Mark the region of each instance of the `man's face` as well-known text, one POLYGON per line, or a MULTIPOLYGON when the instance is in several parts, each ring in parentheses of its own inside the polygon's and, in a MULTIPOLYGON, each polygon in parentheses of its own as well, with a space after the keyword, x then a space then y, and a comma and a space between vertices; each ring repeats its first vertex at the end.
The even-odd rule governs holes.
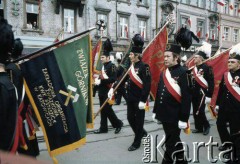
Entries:
POLYGON ((195 54, 194 57, 194 63, 197 65, 201 63, 203 59, 202 56, 198 55, 195 54))
POLYGON ((138 61, 138 56, 136 55, 135 57, 134 53, 130 52, 129 57, 131 62, 134 63, 138 61))
POLYGON ((100 61, 101 59, 102 64, 109 62, 110 59, 111 58, 104 55, 101 55, 100 61))
POLYGON ((178 58, 173 56, 173 53, 169 51, 165 51, 167 52, 164 52, 164 62, 165 66, 169 67, 173 66, 177 64, 177 60, 178 58))
POLYGON ((228 62, 228 69, 230 70, 234 70, 234 71, 238 69, 240 65, 238 60, 236 59, 229 59, 228 62))

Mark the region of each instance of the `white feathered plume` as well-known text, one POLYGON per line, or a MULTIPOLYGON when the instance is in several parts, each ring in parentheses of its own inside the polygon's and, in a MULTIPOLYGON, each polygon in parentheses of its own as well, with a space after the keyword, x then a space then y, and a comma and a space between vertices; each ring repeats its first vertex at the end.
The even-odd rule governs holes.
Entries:
POLYGON ((211 56, 211 49, 212 45, 204 41, 203 40, 202 46, 198 48, 198 51, 201 51, 205 53, 208 58, 211 56))
POLYGON ((236 53, 238 55, 240 55, 240 43, 236 44, 238 45, 233 46, 229 53, 231 54, 236 53))

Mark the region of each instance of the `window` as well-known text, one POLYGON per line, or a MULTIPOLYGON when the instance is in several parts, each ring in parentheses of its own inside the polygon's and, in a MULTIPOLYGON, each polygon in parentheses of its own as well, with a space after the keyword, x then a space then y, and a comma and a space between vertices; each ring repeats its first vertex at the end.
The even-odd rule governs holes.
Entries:
POLYGON ((64 32, 74 33, 75 32, 74 27, 75 23, 74 22, 74 10, 72 9, 66 9, 65 7, 64 12, 64 32))
POLYGON ((239 42, 239 36, 240 34, 238 29, 234 29, 233 32, 233 42, 239 42))
POLYGON ((120 37, 123 38, 128 38, 129 36, 129 31, 128 18, 126 17, 120 17, 120 37))
POLYGON ((210 26, 209 38, 213 40, 216 40, 216 24, 215 23, 211 23, 210 26))
POLYGON ((229 27, 224 27, 223 40, 228 41, 229 41, 229 37, 230 31, 229 27))
POLYGON ((209 1, 210 3, 210 10, 212 11, 216 11, 217 10, 216 3, 217 5, 216 0, 211 0, 209 1))
POLYGON ((105 36, 106 37, 108 33, 108 16, 104 14, 100 13, 98 13, 97 16, 97 20, 103 20, 105 22, 106 28, 101 35, 101 31, 98 31, 98 35, 101 36, 105 36))
POLYGON ((198 0, 198 7, 199 7, 203 8, 204 6, 204 4, 203 0, 198 0))
POLYGON ((229 14, 229 0, 225 0, 224 10, 224 14, 229 14))
POLYGON ((197 6, 198 0, 191 0, 190 3, 190 5, 197 6))
POLYGON ((203 38, 202 37, 204 33, 204 21, 197 21, 197 35, 199 38, 203 38))
POLYGON ((188 0, 181 0, 181 4, 182 3, 188 4, 188 0))
POLYGON ((181 20, 181 24, 182 26, 180 27, 187 27, 188 25, 187 21, 188 21, 189 18, 187 17, 183 17, 182 15, 181 20))
POLYGON ((26 3, 26 7, 27 21, 27 28, 30 29, 39 29, 39 6, 38 4, 26 3))
POLYGON ((234 5, 234 16, 238 16, 239 14, 238 13, 239 9, 239 5, 240 4, 236 3, 234 5))
POLYGON ((3 1, 1 1, 0 6, 0 16, 3 17, 4 17, 4 5, 3 1))
POLYGON ((146 29, 147 25, 146 27, 147 23, 146 20, 139 20, 139 32, 144 39, 145 41, 146 37, 146 32, 147 30, 146 29))

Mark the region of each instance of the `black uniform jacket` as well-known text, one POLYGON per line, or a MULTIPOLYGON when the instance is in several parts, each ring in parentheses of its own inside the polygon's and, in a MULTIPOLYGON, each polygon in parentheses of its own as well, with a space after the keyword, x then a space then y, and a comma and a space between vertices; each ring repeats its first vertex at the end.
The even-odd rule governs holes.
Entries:
POLYGON ((104 63, 104 68, 106 73, 108 77, 108 79, 101 79, 101 82, 99 86, 99 96, 104 96, 102 95, 106 96, 107 95, 109 90, 111 87, 112 83, 113 83, 117 80, 117 76, 116 67, 111 61, 107 63, 104 63))
POLYGON ((193 90, 192 88, 193 94, 193 98, 197 98, 198 100, 196 101, 200 101, 199 99, 203 98, 202 97, 201 88, 204 93, 206 97, 210 97, 211 98, 213 93, 214 87, 214 76, 212 70, 212 68, 205 64, 200 64, 202 65, 197 66, 198 71, 200 71, 203 75, 204 79, 207 81, 208 85, 208 89, 205 89, 199 85, 195 79, 193 77, 193 90))
POLYGON ((140 88, 128 77, 127 83, 128 81, 127 90, 128 102, 138 102, 143 101, 141 102, 146 102, 150 92, 151 86, 151 76, 149 66, 141 61, 138 61, 134 66, 135 71, 142 81, 143 83, 143 88, 140 88))
POLYGON ((15 89, 9 78, 8 74, 5 72, 0 72, 0 149, 5 150, 10 150, 11 147, 13 143, 13 141, 15 134, 16 123, 17 117, 17 112, 18 106, 17 102, 16 93, 15 89))
MULTIPOLYGON (((231 93, 227 88, 225 82, 223 77, 221 82, 218 94, 217 103, 215 104, 219 105, 219 110, 226 110, 234 112, 236 112, 240 113, 240 103, 231 93)), ((235 79, 236 76, 239 76, 240 78, 240 69, 238 69, 238 70, 234 72, 230 72, 233 79, 235 79)), ((240 82, 237 84, 240 85, 240 82)))
POLYGON ((169 68, 168 68, 170 72, 172 78, 176 80, 181 90, 181 103, 178 102, 171 94, 167 89, 164 83, 163 78, 163 73, 161 73, 157 91, 156 98, 153 110, 153 113, 156 113, 156 119, 157 119, 163 122, 175 123, 179 121, 180 120, 186 122, 187 122, 190 114, 191 102, 191 97, 190 88, 188 84, 186 69, 181 66, 178 64, 169 68))

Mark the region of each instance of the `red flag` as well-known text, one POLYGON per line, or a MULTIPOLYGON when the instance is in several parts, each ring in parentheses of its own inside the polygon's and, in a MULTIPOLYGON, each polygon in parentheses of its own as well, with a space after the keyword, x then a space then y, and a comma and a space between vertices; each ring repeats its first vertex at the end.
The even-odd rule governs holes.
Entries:
POLYGON ((194 60, 194 55, 193 55, 188 59, 187 60, 185 63, 185 64, 188 68, 189 69, 190 69, 195 65, 194 60))
POLYGON ((198 38, 202 37, 201 36, 201 31, 198 31, 197 34, 198 38))
POLYGON ((142 61, 146 63, 150 66, 150 71, 152 76, 151 89, 152 96, 155 98, 157 90, 157 85, 159 81, 160 75, 161 72, 165 69, 164 66, 164 52, 166 48, 167 40, 168 37, 167 33, 167 29, 166 27, 160 32, 159 32, 150 45, 144 50, 143 55, 142 61))
POLYGON ((141 34, 142 38, 144 38, 144 29, 142 32, 142 36, 141 34))
POLYGON ((225 4, 224 0, 220 0, 216 3, 222 6, 226 5, 225 4))
POLYGON ((212 34, 212 40, 215 40, 215 34, 212 34))
POLYGON ((234 8, 233 3, 232 5, 231 3, 229 7, 232 11, 234 8))
POLYGON ((191 20, 192 19, 188 18, 187 23, 190 28, 191 28, 191 20))
MULTIPOLYGON (((228 72, 228 65, 229 51, 231 50, 229 50, 222 53, 216 57, 206 62, 207 65, 211 67, 212 67, 213 72, 214 76, 214 89, 210 105, 214 110, 216 103, 216 101, 219 89, 219 85, 222 79, 223 75, 227 70, 228 72)), ((214 115, 214 112, 213 113, 214 115)))
POLYGON ((217 27, 218 31, 220 31, 220 27, 222 26, 218 25, 217 27))
POLYGON ((238 9, 238 13, 240 13, 240 9, 238 9))
POLYGON ((102 45, 102 41, 100 38, 97 43, 93 49, 92 52, 92 65, 93 69, 91 69, 95 72, 93 73, 98 73, 95 68, 96 68, 97 62, 99 62, 100 56, 102 45))
POLYGON ((126 26, 125 25, 125 29, 124 29, 126 33, 126 37, 128 38, 128 27, 126 26))
POLYGON ((207 32, 205 35, 206 39, 205 37, 206 42, 208 42, 209 37, 207 32))

